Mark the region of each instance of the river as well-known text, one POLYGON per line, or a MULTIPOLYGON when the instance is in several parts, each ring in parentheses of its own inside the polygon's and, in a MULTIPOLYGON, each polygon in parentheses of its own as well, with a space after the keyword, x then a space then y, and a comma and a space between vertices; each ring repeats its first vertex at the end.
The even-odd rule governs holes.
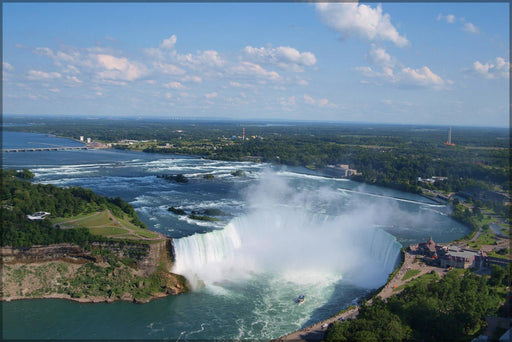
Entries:
MULTIPOLYGON (((122 302, 110 304, 83 304, 61 300, 26 300, 3 303, 3 339, 266 339, 275 338, 330 316, 384 283, 397 262, 400 248, 432 237, 437 242, 446 242, 466 235, 467 229, 449 217, 447 207, 416 195, 358 183, 349 180, 329 178, 302 168, 291 168, 252 163, 217 161, 191 157, 111 150, 58 151, 3 153, 3 168, 29 168, 35 175, 34 182, 68 186, 81 186, 110 197, 119 196, 133 205, 140 218, 149 228, 174 238, 176 261, 173 271, 186 275, 196 290, 186 294, 159 299, 143 305, 122 302), (226 214, 217 222, 194 221, 185 216, 178 216, 166 210, 171 206, 186 210, 219 209, 226 214), (158 174, 185 174, 191 180, 186 184, 178 184, 157 177, 158 174), (307 300, 299 306, 293 300, 301 293, 307 300), (246 177, 234 177, 231 172, 240 169, 245 171, 246 177), (204 179, 204 174, 214 174, 214 180, 204 179)), ((3 148, 32 148, 54 146, 80 146, 78 142, 42 134, 3 132, 3 148)))

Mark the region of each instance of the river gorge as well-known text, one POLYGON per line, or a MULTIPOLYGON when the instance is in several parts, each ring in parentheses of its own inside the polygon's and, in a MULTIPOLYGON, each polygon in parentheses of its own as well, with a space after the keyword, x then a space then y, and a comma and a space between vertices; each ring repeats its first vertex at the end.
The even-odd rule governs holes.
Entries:
MULTIPOLYGON (((133 205, 140 219, 152 230, 173 238, 176 259, 171 271, 186 276, 194 289, 189 293, 161 298, 140 306, 127 302, 88 304, 52 299, 14 301, 3 304, 3 337, 7 339, 246 339, 272 339, 331 316, 374 289, 382 286, 397 264, 400 248, 432 237, 437 242, 446 242, 466 235, 467 229, 450 218, 448 207, 416 195, 329 177, 311 170, 245 162, 228 162, 189 157, 111 150, 75 150, 3 153, 3 168, 29 168, 35 175, 34 182, 89 188, 101 195, 121 198, 133 205), (196 210, 217 209, 225 213, 215 221, 201 221, 170 212, 169 206, 191 212, 196 210), (183 174, 190 180, 186 185, 156 177, 163 174, 183 174), (301 306, 293 301, 301 293, 307 298, 301 306), (244 178, 231 175, 236 169, 245 171, 244 178), (209 173, 214 179, 204 178, 209 173)), ((80 144, 70 140, 38 134, 4 132, 4 148, 38 147, 80 144)))

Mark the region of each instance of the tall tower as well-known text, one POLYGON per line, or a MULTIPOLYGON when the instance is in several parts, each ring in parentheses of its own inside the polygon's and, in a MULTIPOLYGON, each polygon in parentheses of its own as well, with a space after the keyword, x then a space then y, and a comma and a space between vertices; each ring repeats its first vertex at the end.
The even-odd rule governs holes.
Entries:
POLYGON ((245 140, 245 128, 243 128, 243 132, 242 139, 245 140))
POLYGON ((445 145, 450 146, 455 146, 454 142, 453 144, 452 141, 452 129, 450 126, 448 134, 448 139, 446 143, 445 141, 445 145))

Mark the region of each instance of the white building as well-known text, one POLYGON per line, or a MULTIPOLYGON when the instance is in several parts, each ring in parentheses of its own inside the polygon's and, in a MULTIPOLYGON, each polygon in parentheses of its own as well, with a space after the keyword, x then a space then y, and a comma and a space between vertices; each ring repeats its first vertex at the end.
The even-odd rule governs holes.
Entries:
POLYGON ((80 141, 83 142, 84 140, 84 136, 80 136, 80 141))

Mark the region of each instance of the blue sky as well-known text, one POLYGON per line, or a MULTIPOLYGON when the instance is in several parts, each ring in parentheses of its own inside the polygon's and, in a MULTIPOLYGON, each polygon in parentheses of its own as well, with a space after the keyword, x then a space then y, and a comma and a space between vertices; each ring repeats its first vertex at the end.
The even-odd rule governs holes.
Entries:
POLYGON ((233 3, 3 3, 3 112, 7 114, 41 114, 110 116, 217 117, 240 119, 275 119, 488 126, 509 127, 509 99, 509 3, 387 3, 233 3))

